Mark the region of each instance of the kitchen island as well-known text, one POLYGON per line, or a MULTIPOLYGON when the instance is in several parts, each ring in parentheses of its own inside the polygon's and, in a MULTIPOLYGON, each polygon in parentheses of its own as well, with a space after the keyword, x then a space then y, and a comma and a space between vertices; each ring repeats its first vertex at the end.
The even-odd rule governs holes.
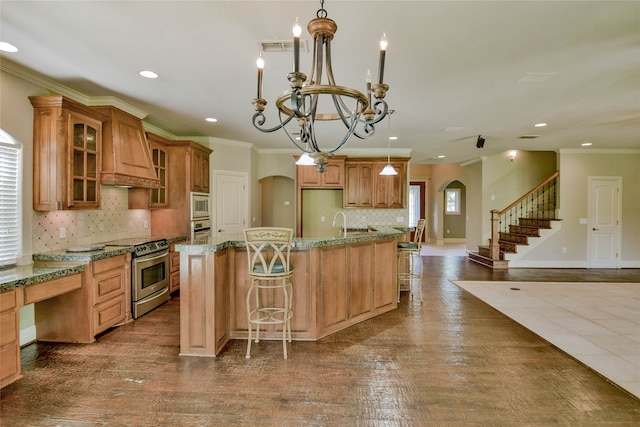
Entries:
MULTIPOLYGON (((403 237, 403 232, 391 227, 374 231, 349 233, 345 236, 294 238, 290 259, 294 267, 293 284, 293 316, 291 324, 293 340, 316 340, 391 310, 397 308, 396 255, 397 241, 403 237)), ((180 302, 180 354, 194 356, 216 356, 231 339, 247 339, 246 295, 250 285, 247 268, 247 258, 243 234, 198 239, 175 247, 180 254, 181 293, 180 302)), ((273 326, 261 332, 261 339, 282 340, 282 330, 273 326)))

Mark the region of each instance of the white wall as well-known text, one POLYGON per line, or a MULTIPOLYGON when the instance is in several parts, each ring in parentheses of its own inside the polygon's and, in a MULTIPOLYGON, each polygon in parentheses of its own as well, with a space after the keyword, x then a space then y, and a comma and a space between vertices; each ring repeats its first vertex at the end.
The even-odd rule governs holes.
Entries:
POLYGON ((599 151, 595 150, 561 150, 559 155, 560 167, 560 199, 559 216, 562 220, 561 229, 545 241, 544 246, 536 248, 522 257, 521 263, 539 267, 546 266, 564 266, 582 268, 588 267, 588 229, 586 224, 580 224, 580 218, 588 218, 588 176, 622 176, 622 248, 621 261, 623 268, 640 268, 640 150, 599 151), (565 254, 561 248, 568 248, 565 254))

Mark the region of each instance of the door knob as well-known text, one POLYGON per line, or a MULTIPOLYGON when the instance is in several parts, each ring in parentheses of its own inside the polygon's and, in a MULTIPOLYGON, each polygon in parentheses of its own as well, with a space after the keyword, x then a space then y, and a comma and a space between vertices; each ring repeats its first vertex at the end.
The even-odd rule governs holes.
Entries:
POLYGON ((216 231, 221 232, 223 231, 223 229, 219 229, 216 231))
POLYGON ((596 228, 591 229, 594 231, 598 231, 598 229, 596 228))

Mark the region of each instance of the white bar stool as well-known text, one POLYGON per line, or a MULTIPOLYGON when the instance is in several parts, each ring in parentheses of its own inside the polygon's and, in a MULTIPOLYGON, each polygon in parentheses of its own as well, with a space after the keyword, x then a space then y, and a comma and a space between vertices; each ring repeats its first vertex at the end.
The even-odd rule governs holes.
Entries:
POLYGON ((426 222, 426 219, 419 219, 416 228, 413 241, 409 242, 399 242, 397 246, 397 263, 398 261, 397 277, 398 302, 400 302, 400 290, 407 290, 411 292, 411 297, 414 297, 413 284, 416 283, 419 290, 420 298, 420 302, 423 303, 422 290, 422 279, 423 267, 421 255, 422 238, 426 222), (406 282, 408 287, 403 289, 402 284, 406 282))
POLYGON ((252 325, 256 325, 255 342, 259 342, 259 335, 260 325, 281 324, 284 359, 287 359, 287 339, 291 343, 291 325, 293 292, 291 278, 293 274, 293 267, 290 263, 290 251, 293 234, 293 229, 272 227, 258 227, 244 230, 248 261, 248 272, 251 282, 246 299, 246 306, 248 317, 248 338, 246 358, 250 358, 252 334, 252 325))

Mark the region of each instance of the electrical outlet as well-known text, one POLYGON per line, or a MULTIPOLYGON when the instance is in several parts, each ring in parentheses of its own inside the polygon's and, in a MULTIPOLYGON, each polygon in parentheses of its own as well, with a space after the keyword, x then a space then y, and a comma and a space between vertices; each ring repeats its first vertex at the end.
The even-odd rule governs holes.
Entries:
POLYGON ((65 239, 66 237, 66 229, 65 227, 61 227, 59 230, 59 235, 60 239, 65 239))
POLYGON ((567 249, 568 248, 564 247, 563 246, 562 251, 565 255, 567 253, 567 249))
POLYGON ((321 216, 320 219, 321 222, 325 222, 325 216, 321 216))

